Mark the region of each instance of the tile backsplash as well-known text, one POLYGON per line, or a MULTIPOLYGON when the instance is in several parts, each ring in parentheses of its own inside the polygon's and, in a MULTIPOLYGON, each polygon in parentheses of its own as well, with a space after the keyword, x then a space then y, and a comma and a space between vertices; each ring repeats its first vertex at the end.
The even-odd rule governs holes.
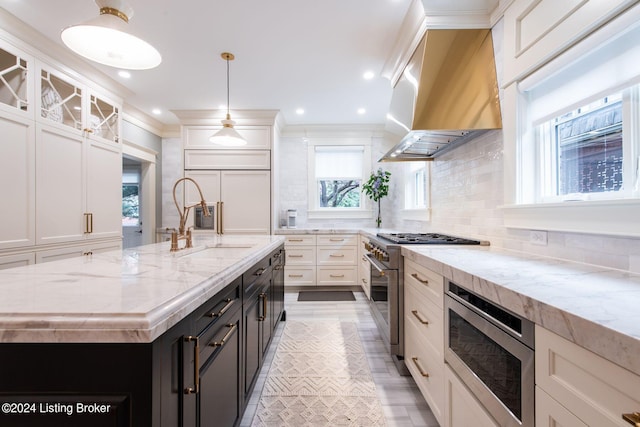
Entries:
MULTIPOLYGON (((408 166, 404 162, 377 164, 377 160, 389 147, 382 138, 374 138, 372 153, 372 169, 380 167, 391 172, 390 195, 382 201, 382 227, 407 231, 426 232, 439 232, 487 240, 497 247, 592 264, 640 273, 640 239, 548 231, 546 246, 531 243, 531 230, 508 229, 503 226, 503 216, 500 207, 504 204, 503 185, 504 176, 502 131, 491 131, 431 161, 431 217, 429 221, 401 220, 399 207, 403 205, 402 194, 404 172, 408 166)), ((297 225, 301 228, 375 228, 375 220, 308 220, 307 215, 307 145, 298 138, 283 138, 280 147, 280 199, 276 204, 281 211, 283 219, 287 209, 298 209, 297 225)))

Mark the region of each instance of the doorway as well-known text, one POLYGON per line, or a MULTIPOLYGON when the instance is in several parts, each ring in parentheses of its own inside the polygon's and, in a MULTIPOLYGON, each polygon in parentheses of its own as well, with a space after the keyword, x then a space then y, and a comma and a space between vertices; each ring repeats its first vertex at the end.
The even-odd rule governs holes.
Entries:
POLYGON ((156 239, 155 229, 156 225, 156 173, 155 164, 156 154, 129 143, 125 142, 123 146, 122 171, 122 245, 123 249, 154 243, 156 239))

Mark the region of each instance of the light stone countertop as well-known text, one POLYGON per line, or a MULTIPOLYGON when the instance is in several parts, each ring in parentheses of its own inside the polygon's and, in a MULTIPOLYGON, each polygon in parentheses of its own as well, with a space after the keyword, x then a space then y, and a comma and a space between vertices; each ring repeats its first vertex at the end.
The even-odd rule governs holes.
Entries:
POLYGON ((170 253, 170 241, 119 251, 114 251, 47 263, 33 265, 0 271, 0 342, 117 342, 150 343, 283 243, 284 236, 194 236, 193 248, 170 253))
POLYGON ((477 293, 559 335, 635 373, 640 375, 640 275, 613 269, 508 251, 490 247, 406 245, 401 248, 404 256, 442 275, 447 279, 477 293))

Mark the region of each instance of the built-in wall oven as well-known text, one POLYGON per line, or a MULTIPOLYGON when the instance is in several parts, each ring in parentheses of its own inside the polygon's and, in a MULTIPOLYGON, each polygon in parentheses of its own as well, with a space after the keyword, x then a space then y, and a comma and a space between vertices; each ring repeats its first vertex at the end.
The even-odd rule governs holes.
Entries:
POLYGON ((501 427, 534 427, 534 324, 523 318, 452 282, 448 282, 445 295, 445 360, 451 368, 501 427))
POLYGON ((404 363, 404 320, 404 277, 403 259, 401 253, 401 245, 408 244, 486 245, 489 243, 436 233, 378 233, 375 237, 371 237, 365 245, 367 259, 371 265, 370 282, 370 305, 372 314, 381 335, 400 373, 408 375, 408 371, 404 363))

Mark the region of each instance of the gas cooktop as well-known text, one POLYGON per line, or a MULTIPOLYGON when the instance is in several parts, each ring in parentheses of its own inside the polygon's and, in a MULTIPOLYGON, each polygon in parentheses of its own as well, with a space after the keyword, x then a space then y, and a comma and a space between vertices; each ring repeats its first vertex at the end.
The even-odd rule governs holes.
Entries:
POLYGON ((447 244, 470 245, 488 245, 488 242, 479 241, 442 234, 434 233, 378 233, 377 236, 398 244, 447 244))

